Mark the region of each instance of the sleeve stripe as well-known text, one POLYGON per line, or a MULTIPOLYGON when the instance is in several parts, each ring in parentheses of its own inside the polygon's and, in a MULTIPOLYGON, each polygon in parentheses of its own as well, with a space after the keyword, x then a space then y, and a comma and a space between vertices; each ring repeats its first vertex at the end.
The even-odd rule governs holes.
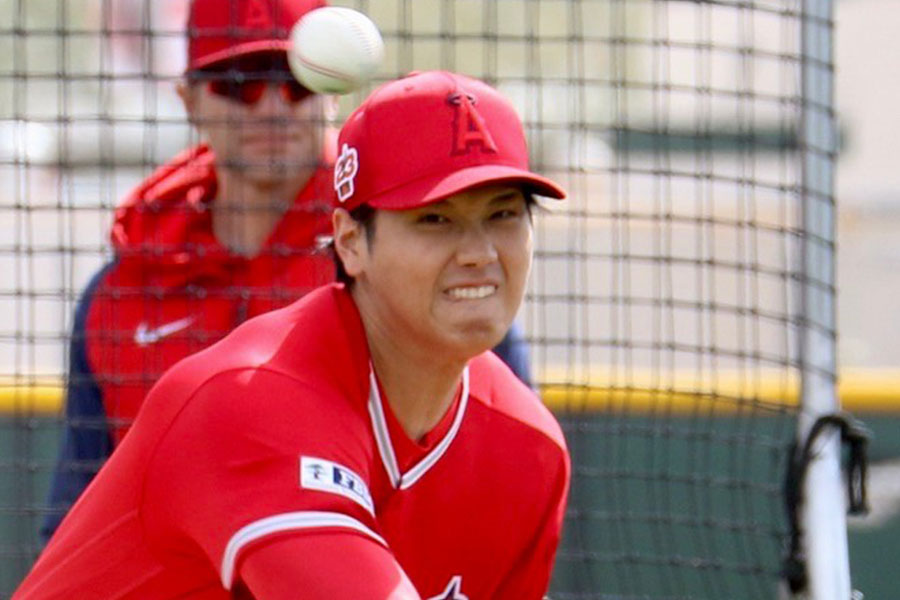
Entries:
POLYGON ((385 540, 380 536, 356 519, 340 513, 309 511, 284 513, 259 520, 244 526, 233 535, 227 544, 221 564, 221 580, 224 588, 230 590, 233 583, 234 571, 236 560, 241 549, 250 543, 271 534, 281 532, 298 529, 307 529, 331 527, 347 528, 364 534, 383 545, 388 546, 385 540))

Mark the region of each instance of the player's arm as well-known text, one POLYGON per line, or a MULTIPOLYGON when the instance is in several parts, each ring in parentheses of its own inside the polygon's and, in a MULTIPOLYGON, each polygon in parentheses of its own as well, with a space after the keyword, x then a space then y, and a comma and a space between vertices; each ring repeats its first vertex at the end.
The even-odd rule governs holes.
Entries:
POLYGON ((86 321, 94 291, 114 263, 100 271, 93 279, 83 293, 76 310, 70 345, 70 355, 66 392, 66 418, 58 455, 52 478, 48 501, 49 511, 41 524, 40 537, 43 544, 47 543, 69 508, 85 489, 112 451, 112 445, 106 419, 101 390, 87 359, 86 321))
POLYGON ((363 598, 377 600, 420 600, 419 596, 400 566, 386 548, 374 541, 354 533, 337 531, 279 538, 248 551, 239 568, 241 582, 257 600, 291 600, 301 596, 309 599, 356 600, 363 598))
POLYGON ((206 358, 202 352, 176 365, 152 388, 135 428, 141 425, 141 419, 157 418, 168 409, 179 411, 156 448, 146 476, 141 512, 149 543, 170 552, 173 546, 188 554, 199 552, 217 572, 223 588, 237 592, 243 586, 257 600, 291 598, 419 600, 414 588, 409 584, 379 533, 364 474, 366 457, 357 458, 359 434, 367 424, 349 405, 337 402, 324 411, 319 400, 321 393, 280 372, 263 368, 223 369, 194 389, 193 374, 206 358), (342 476, 353 480, 353 487, 335 485, 333 476, 323 477, 304 467, 304 459, 323 470, 339 468, 342 476), (192 397, 185 405, 173 400, 188 392, 192 397), (159 410, 147 411, 159 401, 159 410))

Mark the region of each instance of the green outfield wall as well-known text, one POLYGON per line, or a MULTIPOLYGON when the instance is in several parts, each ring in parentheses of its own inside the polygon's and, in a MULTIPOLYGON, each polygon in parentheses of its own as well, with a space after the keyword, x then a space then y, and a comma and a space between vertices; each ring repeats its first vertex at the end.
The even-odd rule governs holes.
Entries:
MULTIPOLYGON (((569 439, 575 467, 569 516, 554 583, 554 590, 587 589, 602 591, 609 598, 633 598, 635 589, 648 595, 688 598, 731 597, 746 586, 757 588, 755 598, 775 594, 771 576, 780 568, 779 547, 787 527, 781 502, 781 474, 797 415, 791 410, 750 408, 657 392, 643 397, 636 390, 600 390, 545 388, 548 403, 554 406, 569 439), (620 402, 627 396, 634 401, 632 408, 620 402), (578 554, 591 547, 588 560, 578 554), (580 401, 581 410, 565 410, 580 401)), ((38 550, 36 534, 56 452, 62 421, 51 388, 18 393, 17 410, 0 414, 0 598, 8 598, 38 550), (23 410, 23 398, 29 395, 28 411, 23 410)), ((853 583, 869 600, 894 600, 897 584, 892 574, 900 548, 900 517, 894 515, 875 526, 860 526, 851 521, 850 542, 853 583)), ((871 457, 875 463, 900 458, 900 413, 880 404, 878 410, 854 410, 872 432, 871 457)))

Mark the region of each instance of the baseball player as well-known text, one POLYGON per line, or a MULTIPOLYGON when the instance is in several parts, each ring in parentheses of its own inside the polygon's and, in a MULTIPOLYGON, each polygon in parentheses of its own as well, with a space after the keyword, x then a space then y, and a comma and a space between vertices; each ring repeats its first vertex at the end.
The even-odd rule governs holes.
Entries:
POLYGON ((504 335, 521 303, 531 262, 533 195, 564 198, 561 187, 529 171, 523 127, 510 104, 492 88, 474 79, 442 71, 416 74, 380 86, 350 117, 341 131, 333 181, 337 204, 332 219, 340 282, 322 287, 289 306, 249 320, 218 343, 176 364, 153 388, 133 428, 64 521, 13 598, 19 600, 62 598, 170 598, 536 600, 546 592, 563 517, 571 470, 561 428, 535 395, 490 350, 504 335))
MULTIPOLYGON (((330 233, 330 185, 335 141, 325 124, 335 107, 333 98, 312 94, 293 79, 286 61, 287 35, 292 25, 307 12, 325 4, 322 0, 193 0, 189 12, 187 70, 178 90, 188 114, 204 141, 156 171, 129 195, 117 211, 111 237, 117 258, 95 276, 82 295, 74 320, 66 401, 66 425, 49 498, 50 511, 41 528, 45 543, 65 513, 126 433, 153 382, 175 362, 214 343, 244 320, 290 303, 317 286, 334 280, 331 254, 317 250, 317 237, 330 233)), ((522 334, 513 329, 498 351, 524 380, 528 380, 527 347, 513 340, 522 334)))

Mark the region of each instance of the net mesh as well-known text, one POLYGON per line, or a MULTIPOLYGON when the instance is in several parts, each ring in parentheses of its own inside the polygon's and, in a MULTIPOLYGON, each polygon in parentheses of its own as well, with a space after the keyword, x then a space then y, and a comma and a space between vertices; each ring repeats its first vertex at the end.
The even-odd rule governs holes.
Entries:
MULTIPOLYGON (((780 487, 797 418, 802 219, 798 128, 802 104, 799 0, 382 0, 340 3, 368 13, 385 35, 386 57, 378 82, 415 70, 446 68, 487 80, 513 101, 527 125, 534 169, 559 181, 571 194, 564 204, 547 206, 536 219, 534 269, 520 320, 530 345, 532 369, 544 399, 562 421, 573 458, 571 501, 551 591, 553 598, 772 598, 786 534, 780 487)), ((0 0, 0 302, 0 598, 10 594, 39 551, 37 536, 63 420, 59 405, 75 302, 94 272, 112 257, 107 237, 116 204, 148 173, 197 140, 173 89, 184 68, 185 3, 180 0, 0 0)), ((342 97, 339 112, 345 117, 364 95, 342 97)))

